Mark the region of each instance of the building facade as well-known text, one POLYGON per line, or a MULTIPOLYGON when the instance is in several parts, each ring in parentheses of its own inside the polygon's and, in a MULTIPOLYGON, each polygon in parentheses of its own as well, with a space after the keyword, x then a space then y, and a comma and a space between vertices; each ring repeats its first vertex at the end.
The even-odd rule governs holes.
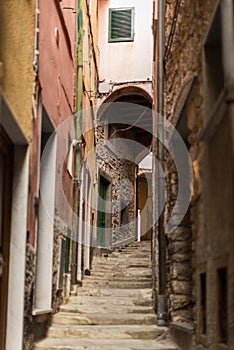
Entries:
POLYGON ((51 316, 66 295, 70 290, 71 262, 72 248, 71 241, 76 233, 77 227, 76 212, 73 216, 73 193, 74 185, 76 132, 75 119, 77 92, 77 2, 64 1, 48 3, 44 1, 35 3, 35 27, 33 31, 35 45, 34 58, 31 62, 35 72, 35 81, 33 94, 31 98, 31 109, 33 110, 30 179, 28 217, 28 232, 26 253, 24 333, 24 349, 31 349, 33 341, 45 335, 51 316))
POLYGON ((1 17, 0 22, 0 129, 0 258, 0 349, 22 349, 23 337, 24 302, 24 280, 26 259, 25 254, 26 249, 28 209, 28 195, 30 160, 29 154, 32 137, 32 98, 35 76, 33 68, 34 46, 35 1, 30 2, 24 1, 17 3, 13 1, 1 1, 0 8, 1 17))
MULTIPOLYGON (((167 289, 169 304, 169 315, 172 333, 183 349, 231 349, 234 343, 233 334, 233 265, 233 214, 232 176, 233 170, 233 137, 232 133, 233 103, 234 52, 233 47, 233 1, 209 1, 205 3, 178 1, 166 5, 165 28, 165 50, 164 54, 165 70, 165 116, 176 129, 183 139, 192 161, 194 180, 191 204, 181 223, 172 232, 166 232, 167 244, 167 260, 169 268, 167 289)), ((176 200, 179 182, 172 156, 167 154, 166 158, 167 192, 168 199, 166 203, 165 220, 168 220, 176 200)))
POLYGON ((102 194, 97 203, 98 213, 95 224, 96 230, 95 245, 110 247, 122 245, 136 239, 137 233, 137 216, 139 205, 137 200, 138 172, 138 163, 149 153, 152 136, 152 65, 153 45, 152 20, 153 4, 151 0, 144 3, 140 1, 116 1, 99 1, 98 12, 98 21, 99 25, 98 36, 99 59, 98 104, 96 119, 97 187, 102 194), (102 199, 106 199, 109 206, 108 208, 102 208, 102 199), (106 209, 107 215, 102 215, 106 209))

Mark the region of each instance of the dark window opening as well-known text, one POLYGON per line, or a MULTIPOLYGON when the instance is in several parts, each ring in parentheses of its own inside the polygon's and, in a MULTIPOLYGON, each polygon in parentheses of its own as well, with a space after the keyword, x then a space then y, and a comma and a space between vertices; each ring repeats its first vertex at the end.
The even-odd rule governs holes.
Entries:
POLYGON ((219 7, 218 10, 213 21, 209 34, 206 41, 205 48, 205 69, 207 97, 207 110, 214 106, 224 86, 224 76, 222 60, 222 51, 221 28, 221 12, 219 7))
POLYGON ((120 218, 121 220, 121 225, 127 225, 128 223, 128 206, 123 208, 122 209, 120 214, 121 218, 120 218))
POLYGON ((58 285, 58 289, 61 290, 63 289, 63 282, 65 270, 65 266, 66 252, 66 239, 61 239, 60 258, 59 275, 58 285))
POLYGON ((66 238, 66 242, 65 255, 65 273, 69 273, 70 269, 70 251, 71 241, 70 237, 71 235, 71 231, 72 230, 68 229, 69 235, 70 236, 66 238))
POLYGON ((227 344, 228 338, 228 319, 227 314, 228 304, 228 300, 227 293, 228 295, 227 276, 227 269, 225 268, 221 268, 217 270, 217 274, 218 300, 218 305, 217 303, 218 309, 218 342, 222 343, 227 344))
POLYGON ((206 291, 206 273, 201 273, 200 276, 200 332, 202 335, 206 335, 207 329, 206 309, 207 308, 206 291))

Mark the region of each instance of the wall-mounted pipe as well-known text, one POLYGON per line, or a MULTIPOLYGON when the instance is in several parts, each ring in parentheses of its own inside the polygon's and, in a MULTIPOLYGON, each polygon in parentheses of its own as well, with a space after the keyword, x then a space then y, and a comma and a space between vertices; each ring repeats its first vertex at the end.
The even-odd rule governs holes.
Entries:
POLYGON ((71 270, 71 285, 74 286, 77 284, 77 276, 80 280, 80 272, 78 272, 77 265, 81 266, 81 240, 79 226, 79 216, 80 212, 79 208, 80 198, 80 191, 82 179, 81 177, 82 155, 82 115, 83 83, 83 13, 82 0, 78 0, 77 7, 77 36, 78 34, 77 43, 77 97, 76 95, 77 102, 76 125, 76 136, 77 142, 75 158, 75 170, 73 211, 77 218, 75 225, 76 229, 75 236, 72 243, 71 270))
POLYGON ((222 44, 223 66, 224 76, 226 85, 234 85, 234 17, 233 0, 221 0, 221 18, 222 44))
MULTIPOLYGON (((158 255, 159 273, 158 277, 159 281, 159 293, 157 297, 157 318, 159 326, 165 326, 167 323, 167 296, 166 292, 167 286, 166 254, 166 242, 164 228, 164 211, 163 207, 165 200, 165 193, 164 174, 158 174, 157 180, 158 188, 157 194, 158 198, 157 203, 157 210, 161 214, 158 220, 158 255)), ((164 65, 165 43, 165 0, 158 1, 158 36, 157 40, 158 46, 158 67, 157 112, 157 156, 163 172, 165 167, 164 160, 165 155, 164 152, 164 65)))
POLYGON ((36 0, 36 6, 35 23, 35 35, 34 52, 34 56, 33 67, 36 74, 38 73, 39 65, 39 16, 40 12, 39 7, 39 0, 36 0))

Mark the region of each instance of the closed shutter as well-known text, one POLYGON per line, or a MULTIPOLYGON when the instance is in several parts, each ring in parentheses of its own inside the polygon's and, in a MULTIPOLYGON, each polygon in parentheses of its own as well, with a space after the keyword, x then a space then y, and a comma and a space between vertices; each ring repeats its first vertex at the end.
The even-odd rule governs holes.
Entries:
POLYGON ((125 8, 123 9, 110 9, 109 12, 109 42, 128 41, 133 41, 134 37, 133 26, 134 21, 133 20, 134 8, 125 8))

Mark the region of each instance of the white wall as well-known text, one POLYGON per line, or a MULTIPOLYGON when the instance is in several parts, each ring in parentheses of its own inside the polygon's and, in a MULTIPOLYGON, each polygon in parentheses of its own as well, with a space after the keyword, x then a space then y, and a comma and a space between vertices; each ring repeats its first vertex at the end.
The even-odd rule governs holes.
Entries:
POLYGON ((100 53, 100 60, 99 67, 100 81, 112 82, 141 81, 152 80, 153 44, 152 26, 153 16, 153 0, 99 0, 99 38, 98 42, 100 53), (124 7, 134 7, 135 9, 134 32, 135 34, 133 42, 108 43, 109 13, 109 8, 120 8, 124 7))
POLYGON ((53 258, 54 218, 55 196, 56 166, 57 140, 57 136, 54 132, 50 138, 43 153, 41 163, 40 186, 39 222, 38 225, 37 256, 37 258, 35 288, 35 303, 33 313, 34 315, 51 311, 52 297, 53 258))
POLYGON ((27 209, 28 189, 29 167, 29 151, 27 147, 21 146, 15 146, 14 165, 13 191, 12 208, 11 233, 10 249, 9 272, 8 302, 7 317, 7 325, 6 350, 22 350, 23 336, 24 299, 25 277, 25 261, 26 243, 27 221, 27 209))

